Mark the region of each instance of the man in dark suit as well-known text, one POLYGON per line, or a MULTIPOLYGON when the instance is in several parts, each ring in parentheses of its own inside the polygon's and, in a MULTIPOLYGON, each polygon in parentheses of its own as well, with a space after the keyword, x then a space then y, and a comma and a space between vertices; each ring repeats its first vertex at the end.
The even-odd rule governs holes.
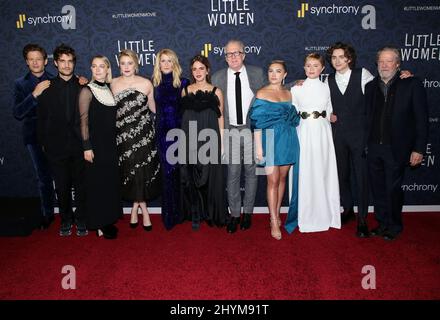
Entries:
POLYGON ((14 100, 13 115, 18 120, 23 121, 23 125, 22 129, 23 135, 23 141, 31 157, 34 168, 35 169, 41 203, 41 228, 45 229, 49 227, 54 218, 53 206, 54 198, 54 192, 53 181, 48 162, 43 152, 41 147, 37 142, 37 99, 49 86, 53 75, 45 71, 45 67, 48 61, 46 51, 37 44, 27 44, 23 49, 23 56, 30 71, 24 76, 16 80, 14 86, 14 100))
POLYGON ((369 237, 366 219, 368 212, 368 199, 367 166, 364 150, 364 140, 365 114, 365 85, 374 78, 366 68, 355 68, 356 53, 353 47, 345 43, 337 42, 328 49, 327 53, 335 72, 329 75, 327 79, 331 95, 333 110, 331 117, 332 127, 338 170, 341 204, 344 209, 341 215, 342 225, 355 218, 353 207, 355 195, 357 199, 358 215, 357 237, 369 237), (351 171, 353 171, 356 191, 352 190, 351 171))
POLYGON ((400 79, 398 73, 401 61, 400 52, 396 47, 388 46, 379 50, 377 54, 378 76, 372 81, 366 85, 366 99, 367 115, 366 138, 369 179, 372 187, 375 216, 379 224, 377 228, 370 231, 373 236, 381 236, 386 240, 394 240, 403 229, 402 218, 403 194, 401 187, 405 169, 408 165, 412 167, 418 166, 422 161, 426 148, 428 129, 428 111, 426 93, 420 80, 416 78, 400 79))
POLYGON ((76 61, 75 50, 63 44, 55 48, 53 56, 55 65, 58 70, 58 75, 51 81, 51 85, 38 97, 37 122, 38 138, 50 163, 54 178, 59 204, 61 219, 60 236, 69 236, 72 232, 72 225, 76 223, 78 237, 87 235, 83 205, 83 192, 82 181, 84 166, 84 161, 79 129, 78 95, 80 88, 79 79, 73 74, 76 61), (75 218, 72 207, 72 187, 74 187, 76 205, 75 218))
POLYGON ((230 40, 225 47, 225 57, 229 67, 218 71, 212 76, 212 84, 221 89, 225 96, 224 107, 224 128, 230 131, 226 138, 230 140, 224 145, 229 146, 225 152, 227 156, 228 164, 227 189, 229 207, 231 215, 227 228, 228 233, 235 233, 240 223, 240 229, 245 230, 251 227, 251 216, 253 212, 257 185, 256 166, 253 155, 252 134, 250 130, 250 122, 248 116, 248 112, 252 104, 256 91, 263 86, 265 77, 262 69, 256 66, 244 65, 245 56, 243 43, 238 40, 230 40), (242 202, 241 191, 241 170, 244 165, 245 191, 243 202, 243 214, 240 222, 242 202))

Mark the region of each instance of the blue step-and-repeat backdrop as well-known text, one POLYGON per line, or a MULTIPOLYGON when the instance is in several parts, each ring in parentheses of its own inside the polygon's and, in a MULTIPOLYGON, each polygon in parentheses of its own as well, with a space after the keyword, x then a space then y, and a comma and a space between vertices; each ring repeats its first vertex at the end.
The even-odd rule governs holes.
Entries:
MULTIPOLYGON (((316 51, 322 53, 335 41, 349 42, 356 48, 358 56, 357 66, 363 66, 376 75, 375 56, 377 49, 386 44, 393 44, 400 48, 403 58, 402 67, 413 72, 423 83, 428 95, 430 134, 423 165, 420 169, 409 171, 403 187, 405 191, 405 204, 409 206, 425 206, 439 212, 440 148, 440 0, 400 1, 376 0, 371 1, 315 0, 306 1, 288 0, 177 0, 147 1, 131 0, 61 1, 53 0, 17 1, 1 0, 0 5, 2 16, 0 23, 0 73, 0 196, 11 197, 33 196, 37 194, 35 176, 29 156, 22 142, 20 122, 14 119, 12 115, 14 80, 28 72, 22 56, 22 47, 29 42, 37 43, 45 47, 49 54, 48 70, 55 73, 51 52, 62 42, 71 45, 78 54, 76 73, 90 78, 90 59, 93 55, 102 54, 110 58, 114 75, 119 75, 117 55, 120 50, 130 48, 138 53, 141 67, 140 74, 147 77, 151 76, 157 53, 161 48, 171 48, 177 52, 187 77, 190 57, 200 52, 208 57, 214 71, 226 66, 223 46, 228 39, 237 38, 245 42, 246 62, 264 67, 273 59, 282 59, 287 62, 289 74, 287 81, 304 78, 303 59, 306 54, 316 51)), ((265 207, 265 179, 261 176, 256 206, 265 207)), ((331 72, 331 67, 328 63, 324 72, 331 72)))

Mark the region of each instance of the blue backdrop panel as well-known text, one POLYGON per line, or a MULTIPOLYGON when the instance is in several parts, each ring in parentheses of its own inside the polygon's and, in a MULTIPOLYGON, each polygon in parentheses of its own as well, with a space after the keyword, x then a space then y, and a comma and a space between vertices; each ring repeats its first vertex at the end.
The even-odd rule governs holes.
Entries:
MULTIPOLYGON (((128 48, 135 50, 139 54, 141 66, 140 74, 150 77, 157 52, 162 48, 169 47, 177 52, 187 76, 189 59, 195 54, 202 53, 209 57, 214 71, 226 66, 223 46, 229 38, 239 38, 245 42, 246 62, 264 67, 274 58, 286 60, 289 70, 288 81, 304 78, 303 59, 306 54, 315 51, 323 53, 335 41, 350 42, 358 51, 358 66, 364 66, 375 75, 375 54, 378 48, 386 44, 393 44, 401 48, 403 58, 402 67, 411 71, 422 80, 427 91, 430 111, 430 134, 427 152, 422 168, 410 171, 404 184, 405 203, 409 205, 440 205, 439 189, 440 171, 438 162, 440 129, 439 123, 440 103, 440 4, 438 0, 426 1, 350 1, 232 0, 104 1, 37 1, 0 1, 0 8, 2 13, 0 47, 1 54, 0 67, 2 74, 0 81, 0 196, 36 196, 35 178, 29 157, 22 143, 21 124, 12 117, 13 94, 13 80, 28 72, 20 51, 26 43, 34 42, 44 46, 50 55, 48 70, 54 72, 51 53, 56 46, 63 42, 75 48, 78 56, 76 73, 90 77, 90 58, 96 54, 104 54, 110 58, 114 75, 119 74, 116 56, 121 49, 128 48)), ((261 177, 256 206, 265 206, 265 179, 261 177)), ((325 72, 330 72, 332 66, 328 65, 325 72)))

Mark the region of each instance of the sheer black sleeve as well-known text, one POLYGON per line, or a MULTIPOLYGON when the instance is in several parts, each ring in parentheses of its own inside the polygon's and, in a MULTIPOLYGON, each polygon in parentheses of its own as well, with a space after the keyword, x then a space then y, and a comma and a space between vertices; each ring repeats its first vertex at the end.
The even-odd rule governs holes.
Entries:
POLYGON ((79 103, 80 125, 81 135, 83 143, 83 150, 92 150, 92 145, 90 141, 89 132, 89 110, 91 101, 93 96, 91 91, 87 86, 81 89, 79 97, 79 103))

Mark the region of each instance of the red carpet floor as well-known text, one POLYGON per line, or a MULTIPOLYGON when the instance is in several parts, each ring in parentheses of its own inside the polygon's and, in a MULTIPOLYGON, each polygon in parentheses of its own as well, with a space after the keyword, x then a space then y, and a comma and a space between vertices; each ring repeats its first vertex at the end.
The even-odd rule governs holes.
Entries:
MULTIPOLYGON (((164 229, 158 215, 153 215, 153 231, 149 233, 139 227, 133 230, 128 227, 128 215, 118 223, 120 234, 117 240, 98 239, 94 233, 82 238, 75 235, 65 238, 58 236, 59 219, 46 231, 37 230, 29 237, 0 238, 0 299, 168 299, 172 300, 189 299, 248 299, 265 300, 320 299, 440 299, 440 213, 406 213, 404 217, 405 231, 395 242, 387 242, 381 238, 359 239, 354 236, 356 224, 351 222, 341 230, 331 230, 327 232, 303 234, 296 231, 290 236, 283 232, 283 239, 279 242, 270 237, 268 215, 254 215, 252 229, 231 235, 224 229, 211 228, 203 224, 198 232, 192 232, 190 223, 179 225, 169 232, 164 229), (76 290, 64 290, 61 285, 63 276, 62 269, 64 265, 73 265, 76 271, 76 290), (363 276, 362 269, 365 265, 374 266, 376 274, 376 289, 364 290, 361 284, 363 276)), ((374 219, 370 214, 370 226, 375 226, 374 219)))

